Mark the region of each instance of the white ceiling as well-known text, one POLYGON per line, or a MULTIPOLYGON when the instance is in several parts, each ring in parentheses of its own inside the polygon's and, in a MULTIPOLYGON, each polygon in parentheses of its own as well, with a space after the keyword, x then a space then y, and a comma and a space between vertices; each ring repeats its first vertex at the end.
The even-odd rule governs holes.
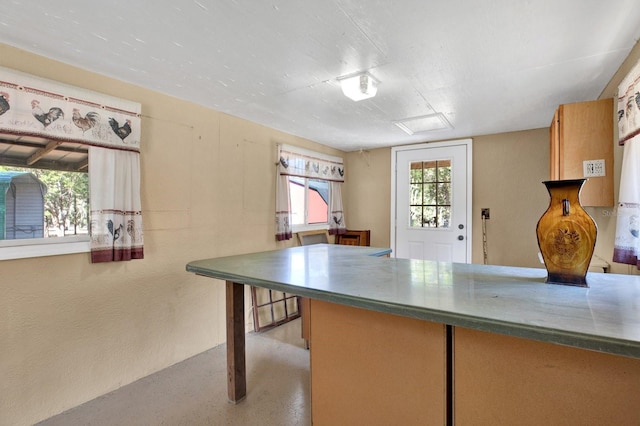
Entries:
POLYGON ((52 3, 36 0, 1 0, 0 5, 0 42, 127 82, 193 102, 347 151, 547 127, 558 104, 597 98, 640 36, 640 2, 636 0, 487 0, 480 1, 382 0, 112 0, 104 2, 61 0, 52 3), (335 78, 367 69, 380 83, 376 98, 355 102, 343 96, 335 78), (437 113, 442 114, 453 128, 408 136, 392 122, 437 113))

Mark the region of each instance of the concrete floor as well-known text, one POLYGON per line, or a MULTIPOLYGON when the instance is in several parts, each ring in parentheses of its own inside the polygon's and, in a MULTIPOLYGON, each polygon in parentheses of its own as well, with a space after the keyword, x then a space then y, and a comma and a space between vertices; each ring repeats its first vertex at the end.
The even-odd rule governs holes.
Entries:
POLYGON ((226 345, 221 345, 147 377, 39 423, 40 426, 101 425, 194 425, 311 425, 309 355, 300 336, 300 319, 261 333, 248 333, 246 341, 247 361, 247 398, 238 405, 228 403, 226 392, 226 345))

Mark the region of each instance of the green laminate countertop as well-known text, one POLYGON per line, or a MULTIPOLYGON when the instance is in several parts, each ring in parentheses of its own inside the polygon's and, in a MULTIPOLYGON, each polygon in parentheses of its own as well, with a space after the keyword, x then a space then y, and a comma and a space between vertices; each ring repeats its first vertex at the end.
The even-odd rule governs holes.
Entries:
POLYGON ((277 290, 321 300, 441 323, 631 357, 640 358, 640 276, 594 273, 587 274, 588 288, 546 284, 546 269, 451 263, 379 257, 389 253, 390 249, 319 244, 258 253, 193 261, 186 266, 187 271, 209 277, 277 290))

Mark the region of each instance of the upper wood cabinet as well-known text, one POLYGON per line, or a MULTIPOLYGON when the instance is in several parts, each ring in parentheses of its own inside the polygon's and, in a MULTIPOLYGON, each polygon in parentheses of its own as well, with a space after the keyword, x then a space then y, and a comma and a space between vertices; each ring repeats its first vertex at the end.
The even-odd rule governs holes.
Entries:
POLYGON ((614 206, 613 173, 613 98, 601 100, 560 105, 557 109, 550 127, 550 180, 573 179, 587 177, 588 181, 584 184, 580 196, 582 206, 614 206), (601 164, 604 159, 604 176, 594 176, 584 169, 595 167, 597 175, 601 164))

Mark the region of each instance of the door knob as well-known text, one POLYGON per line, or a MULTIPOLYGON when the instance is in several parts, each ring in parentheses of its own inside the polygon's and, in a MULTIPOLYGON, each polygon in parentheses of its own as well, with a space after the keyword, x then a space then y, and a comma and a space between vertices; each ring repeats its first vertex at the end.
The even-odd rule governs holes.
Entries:
POLYGON ((458 240, 462 241, 463 239, 464 241, 464 236, 463 235, 459 235, 458 238, 458 240))

